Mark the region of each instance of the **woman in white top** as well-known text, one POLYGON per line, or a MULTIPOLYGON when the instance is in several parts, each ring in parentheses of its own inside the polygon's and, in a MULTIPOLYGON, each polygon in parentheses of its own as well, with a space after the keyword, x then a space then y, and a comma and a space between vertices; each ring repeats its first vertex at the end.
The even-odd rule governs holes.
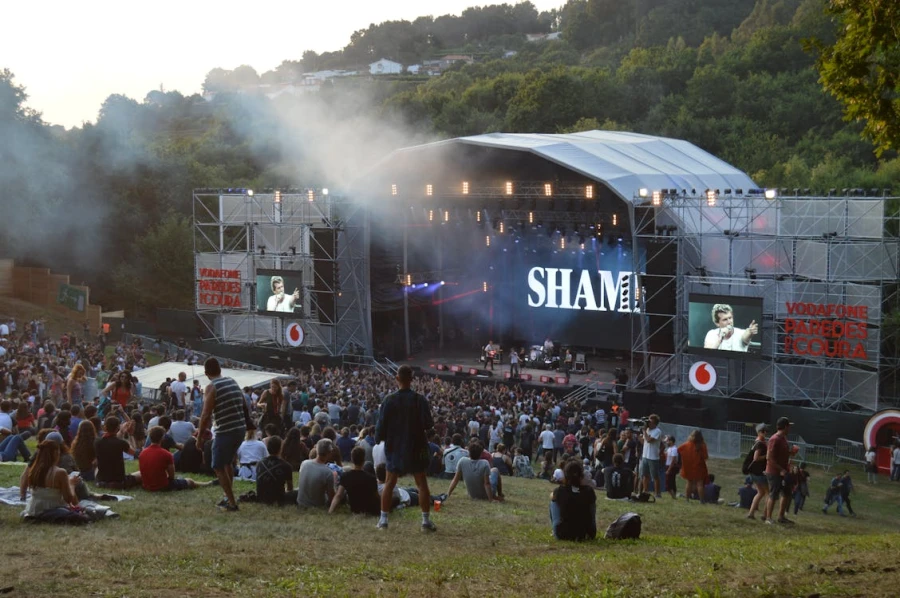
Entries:
POLYGON ((876 483, 877 470, 876 459, 876 453, 874 447, 869 446, 865 455, 865 469, 867 473, 867 480, 871 485, 876 483))
POLYGON ((27 489, 31 488, 31 495, 27 499, 26 506, 23 516, 30 517, 39 517, 49 511, 60 509, 68 509, 77 505, 78 501, 73 488, 79 481, 81 477, 70 478, 64 469, 58 467, 60 455, 60 445, 54 440, 45 440, 38 445, 33 463, 23 473, 20 480, 20 499, 26 500, 27 489))
POLYGON ((256 439, 256 428, 251 426, 247 430, 246 439, 242 443, 238 449, 237 454, 238 461, 240 465, 237 478, 250 481, 256 481, 257 471, 257 464, 268 456, 267 446, 261 441, 256 439))

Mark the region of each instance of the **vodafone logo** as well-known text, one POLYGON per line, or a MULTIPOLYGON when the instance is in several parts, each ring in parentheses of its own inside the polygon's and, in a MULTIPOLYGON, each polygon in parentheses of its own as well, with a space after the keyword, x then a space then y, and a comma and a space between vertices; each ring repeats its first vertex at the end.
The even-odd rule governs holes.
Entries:
POLYGON ((716 385, 717 379, 716 371, 712 365, 707 362, 701 361, 693 364, 690 369, 689 374, 690 383, 697 391, 707 391, 711 389, 716 385))
POLYGON ((304 342, 304 332, 301 326, 297 323, 291 323, 286 327, 285 332, 286 340, 289 345, 293 347, 298 347, 304 342))

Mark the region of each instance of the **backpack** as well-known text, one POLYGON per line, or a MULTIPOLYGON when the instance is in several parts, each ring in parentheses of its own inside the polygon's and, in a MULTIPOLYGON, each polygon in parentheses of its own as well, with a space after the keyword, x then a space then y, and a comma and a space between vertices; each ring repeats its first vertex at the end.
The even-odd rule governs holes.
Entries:
POLYGON ((632 502, 638 502, 642 503, 655 502, 655 497, 651 494, 647 492, 641 492, 632 495, 629 500, 632 502))
POLYGON ((606 539, 636 539, 640 537, 642 524, 640 515, 632 512, 623 514, 619 517, 608 526, 605 536, 606 539))
POLYGON ((741 470, 742 474, 746 475, 750 473, 750 468, 753 462, 755 451, 754 449, 756 445, 754 442, 754 446, 750 449, 743 462, 741 470))

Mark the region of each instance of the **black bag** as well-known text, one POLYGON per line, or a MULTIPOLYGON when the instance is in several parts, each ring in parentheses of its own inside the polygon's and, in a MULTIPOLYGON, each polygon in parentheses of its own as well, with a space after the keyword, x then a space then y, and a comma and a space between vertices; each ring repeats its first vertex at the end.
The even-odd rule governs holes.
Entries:
POLYGON ((605 536, 606 539, 638 539, 640 536, 642 524, 640 515, 630 512, 622 515, 612 522, 607 529, 605 536))
POLYGON ((753 462, 755 451, 755 444, 751 448, 743 461, 741 470, 742 474, 746 475, 750 474, 750 468, 753 462))
POLYGON ((633 494, 630 498, 630 502, 638 502, 642 503, 655 502, 655 497, 651 494, 647 492, 641 492, 637 494, 633 494))

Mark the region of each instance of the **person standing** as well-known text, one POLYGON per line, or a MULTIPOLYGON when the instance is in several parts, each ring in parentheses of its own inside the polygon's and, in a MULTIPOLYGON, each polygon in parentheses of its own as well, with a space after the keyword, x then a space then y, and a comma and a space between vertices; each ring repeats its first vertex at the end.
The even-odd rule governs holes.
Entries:
MULTIPOLYGON (((171 393, 175 411, 182 410, 187 414, 190 414, 190 410, 184 401, 188 391, 186 383, 186 372, 180 372, 177 377, 177 380, 172 382, 170 385, 170 393, 171 393)), ((189 420, 189 415, 187 419, 189 420)))
MULTIPOLYGON (((388 526, 388 514, 391 509, 393 491, 399 477, 408 474, 413 474, 420 497, 430 497, 430 492, 426 475, 429 462, 427 433, 434 425, 428 400, 410 389, 414 372, 409 366, 403 365, 398 369, 397 378, 399 390, 386 397, 382 404, 375 435, 376 443, 384 441, 387 473, 381 500, 381 513, 377 528, 385 530, 388 526)), ((420 503, 422 514, 421 530, 433 532, 437 530, 430 518, 430 501, 423 499, 420 503)))
MULTIPOLYGON (((769 491, 768 481, 765 473, 767 458, 766 459, 768 443, 766 438, 767 424, 761 423, 756 426, 757 436, 755 443, 751 449, 753 452, 753 457, 748 470, 749 475, 756 488, 757 492, 751 504, 747 517, 749 519, 755 519, 755 515, 761 502, 765 505, 769 491)), ((765 515, 765 507, 764 505, 763 510, 765 515)))
POLYGON ((520 376, 519 367, 519 356, 515 349, 513 349, 510 354, 510 378, 517 378, 520 376))
POLYGON ((690 434, 688 440, 678 447, 680 461, 682 465, 681 475, 686 481, 685 497, 689 500, 695 497, 702 501, 703 497, 703 488, 708 477, 708 471, 706 462, 708 458, 708 449, 700 429, 695 429, 690 434))
POLYGON ((492 339, 488 343, 484 348, 485 360, 485 366, 486 370, 490 365, 490 369, 494 370, 494 354, 495 352, 492 339))
POLYGON ((892 460, 891 481, 900 481, 900 444, 895 444, 892 451, 892 460))
POLYGON ((775 523, 772 519, 775 501, 780 500, 779 512, 777 522, 784 524, 794 523, 785 517, 786 510, 791 497, 791 490, 785 486, 785 479, 789 471, 789 464, 792 450, 788 443, 787 436, 790 431, 792 423, 787 417, 780 417, 776 423, 777 432, 768 440, 766 459, 766 467, 765 472, 769 489, 769 494, 766 504, 765 521, 770 524, 775 523))
POLYGON ((662 497, 659 473, 659 456, 661 432, 658 426, 659 422, 659 418, 657 414, 652 414, 648 417, 647 424, 643 430, 643 439, 642 458, 640 464, 640 470, 642 481, 642 492, 649 492, 650 481, 652 476, 656 497, 662 497))
POLYGON ((865 454, 865 467, 867 475, 867 480, 871 485, 876 483, 877 470, 876 459, 876 453, 874 447, 870 446, 865 454))
POLYGON ((217 359, 209 357, 204 364, 205 373, 210 382, 205 391, 204 403, 197 435, 197 448, 202 450, 202 445, 205 439, 205 432, 210 428, 211 420, 215 420, 215 434, 212 447, 212 466, 226 497, 217 505, 225 511, 237 511, 238 507, 233 492, 233 463, 238 449, 244 439, 246 431, 246 421, 245 408, 241 389, 232 378, 222 376, 221 367, 217 359))

